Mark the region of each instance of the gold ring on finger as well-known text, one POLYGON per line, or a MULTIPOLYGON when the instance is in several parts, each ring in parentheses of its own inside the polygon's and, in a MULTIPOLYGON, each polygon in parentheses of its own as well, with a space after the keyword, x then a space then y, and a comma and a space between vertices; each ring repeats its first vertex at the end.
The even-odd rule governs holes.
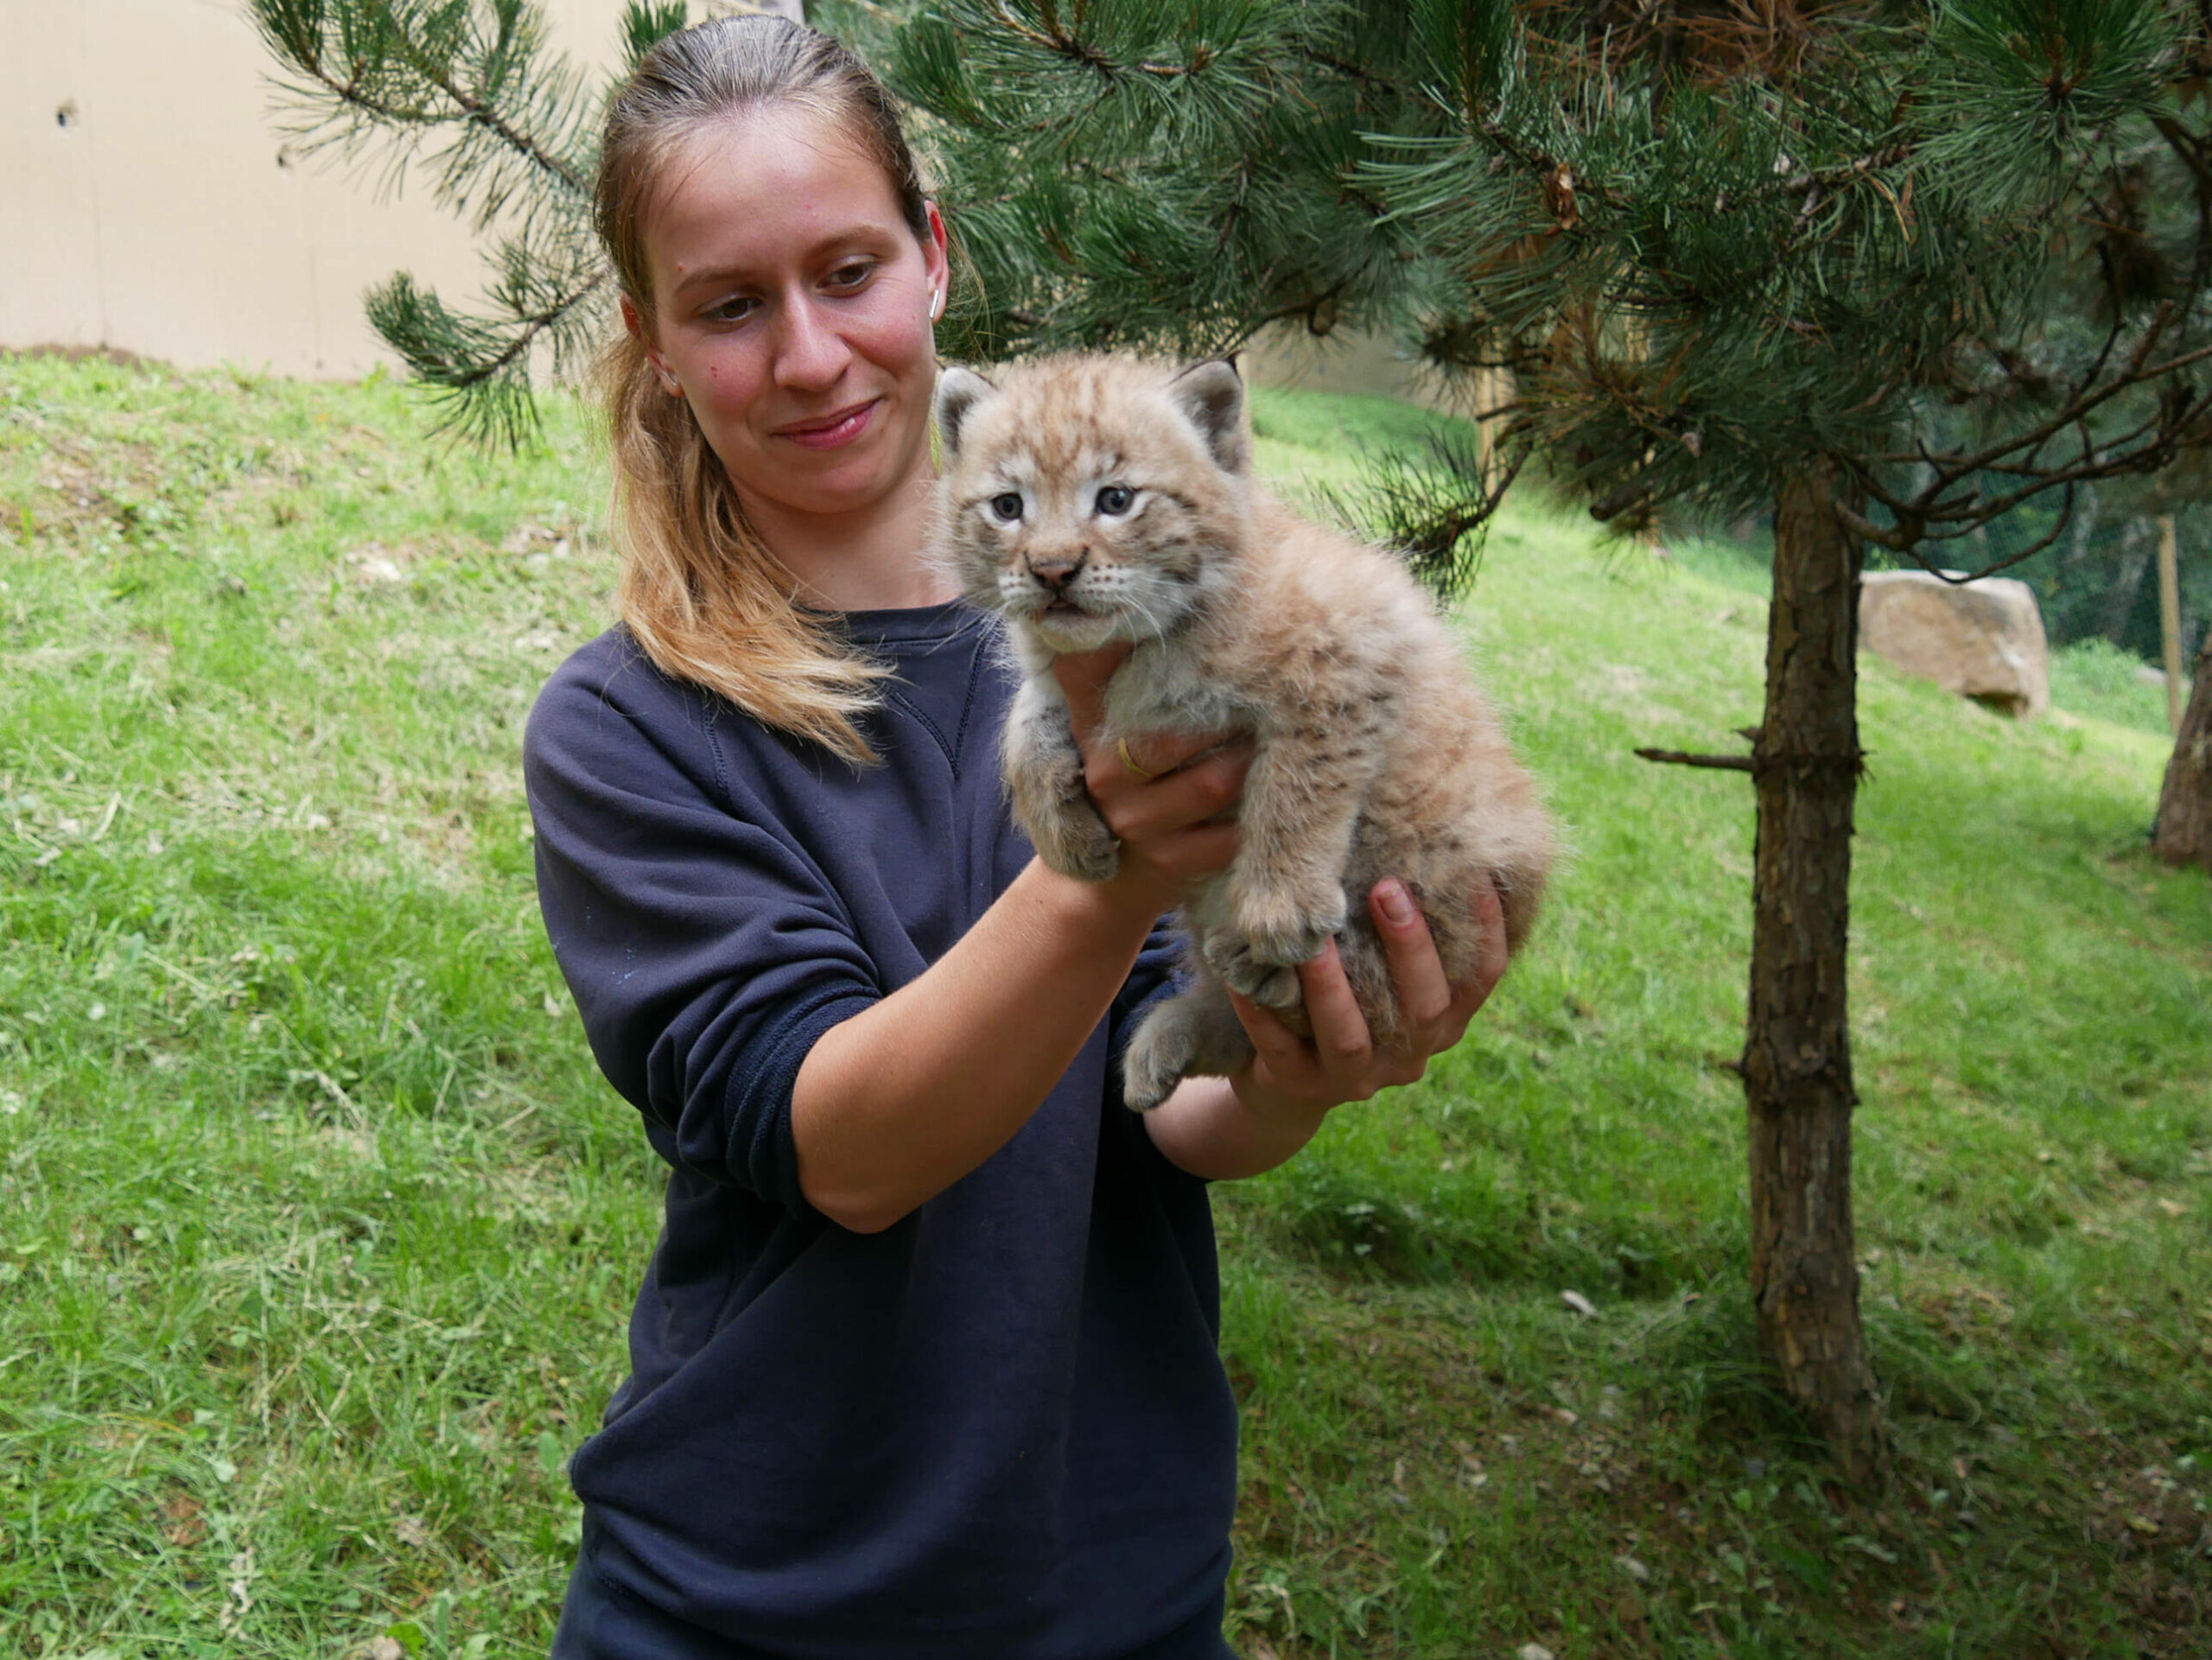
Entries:
POLYGON ((1159 775, 1141 766, 1131 756, 1126 736, 1117 741, 1117 754, 1122 763, 1132 774, 1149 782, 1159 775))

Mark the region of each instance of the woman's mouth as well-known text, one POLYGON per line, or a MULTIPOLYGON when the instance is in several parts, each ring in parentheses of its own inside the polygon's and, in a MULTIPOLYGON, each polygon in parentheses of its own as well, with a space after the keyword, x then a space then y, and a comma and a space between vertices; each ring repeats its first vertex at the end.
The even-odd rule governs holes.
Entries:
POLYGON ((881 400, 875 399, 837 411, 818 420, 791 423, 775 429, 775 436, 809 448, 823 449, 833 448, 854 442, 870 424, 881 400))

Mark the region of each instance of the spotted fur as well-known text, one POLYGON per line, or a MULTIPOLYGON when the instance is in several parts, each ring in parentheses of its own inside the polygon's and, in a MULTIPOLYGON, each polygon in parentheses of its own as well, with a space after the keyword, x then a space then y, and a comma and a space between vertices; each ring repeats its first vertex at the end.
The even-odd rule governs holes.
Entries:
POLYGON ((1117 357, 1061 357, 984 377, 948 369, 937 398, 945 455, 935 544, 975 601, 1005 614, 1025 677, 1006 724, 1001 758, 1015 814, 1048 866, 1089 881, 1114 874, 1117 847, 1084 788, 1082 760, 1051 665, 1055 655, 1127 639, 1135 647, 1106 690, 1107 741, 1144 734, 1250 733, 1255 750, 1239 811, 1239 853, 1229 871, 1194 889, 1179 915, 1189 941, 1190 983, 1147 1013, 1122 1058, 1128 1104, 1148 1110, 1185 1076, 1234 1074, 1253 1053, 1223 989, 1232 986, 1306 1030, 1296 968, 1333 938, 1376 1041, 1387 1044, 1403 1029, 1392 982, 1365 900, 1376 881, 1395 875, 1417 897, 1452 979, 1468 977, 1480 946, 1471 895, 1484 874, 1500 885, 1510 944, 1527 937, 1554 852, 1551 823, 1453 639, 1397 557, 1292 514, 1254 482, 1244 390, 1232 366, 1216 361, 1182 371, 1117 357))

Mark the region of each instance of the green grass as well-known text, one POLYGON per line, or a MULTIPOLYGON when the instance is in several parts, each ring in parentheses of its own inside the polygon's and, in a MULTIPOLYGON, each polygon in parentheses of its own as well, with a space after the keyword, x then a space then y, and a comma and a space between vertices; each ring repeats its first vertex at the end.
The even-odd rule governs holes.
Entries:
MULTIPOLYGON (((1740 1044, 1751 817, 1742 778, 1643 765, 1634 745, 1719 749, 1758 713, 1764 624, 1758 573, 1723 545, 1593 554, 1587 525, 1525 510, 1501 525, 1465 612, 1470 635, 1576 846, 1535 941, 1465 1043, 1420 1085, 1338 1116, 1308 1154, 1269 1178, 1220 1190, 1230 1366, 1247 1414, 1235 1640, 1250 1656, 2201 1656, 2212 1648, 2212 889, 2145 856, 2164 743, 2056 694, 2075 719, 2016 726, 1868 662, 1854 901, 1858 1187, 1866 1311, 1902 1457, 1896 1489, 1874 1501, 1843 1495, 1760 1377, 1746 1313, 1740 1044)), ((423 1657, 542 1654, 576 1535, 560 1466, 620 1377, 626 1310, 656 1231, 659 1178, 631 1116, 597 1078, 537 926, 516 755, 520 716, 559 653, 605 623, 602 484, 582 413, 558 405, 542 452, 492 463, 423 441, 421 406, 392 385, 330 387, 0 357, 0 1655, 345 1657, 386 1631, 423 1657)), ((1262 462, 1287 482, 1349 483, 1356 449, 1417 438, 1423 418, 1372 401, 1262 395, 1262 462)))
MULTIPOLYGON (((2164 737, 2171 733, 2164 684, 2152 684, 2142 676, 2143 660, 2097 636, 2054 650, 2050 662, 2052 700, 2067 711, 2096 716, 2111 722, 2164 737)), ((2184 684, 2182 696, 2185 705, 2189 689, 2184 684)))

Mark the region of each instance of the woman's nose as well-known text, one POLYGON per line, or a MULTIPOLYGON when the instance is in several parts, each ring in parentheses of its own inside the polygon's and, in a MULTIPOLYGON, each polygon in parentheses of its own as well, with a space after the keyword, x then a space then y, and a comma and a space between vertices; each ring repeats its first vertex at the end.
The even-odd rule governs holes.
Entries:
POLYGON ((811 299, 803 299, 785 308, 777 344, 774 372, 779 385, 800 390, 825 389, 837 379, 850 356, 849 349, 827 315, 811 299))

